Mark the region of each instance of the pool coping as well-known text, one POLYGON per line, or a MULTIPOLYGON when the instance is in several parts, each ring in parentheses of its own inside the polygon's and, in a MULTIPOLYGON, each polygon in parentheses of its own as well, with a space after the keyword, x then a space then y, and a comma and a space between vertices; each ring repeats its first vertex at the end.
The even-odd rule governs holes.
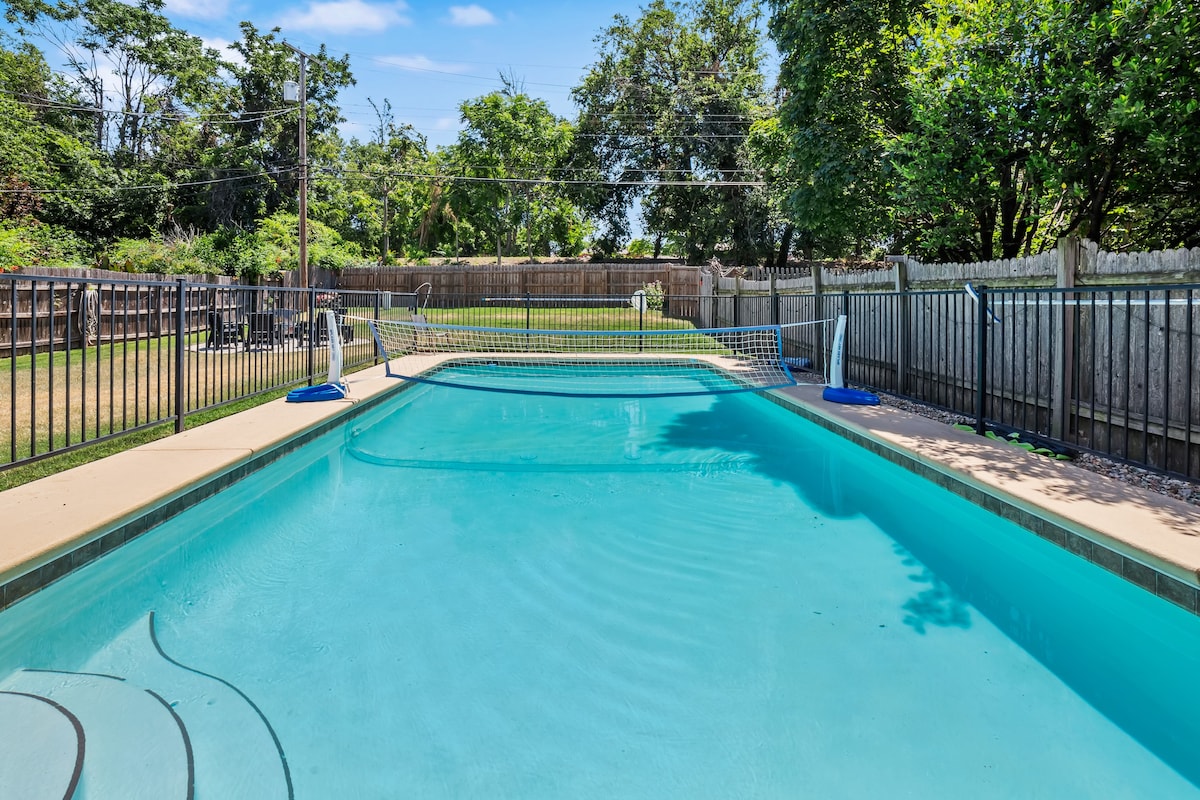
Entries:
MULTIPOLYGON (((1200 614, 1200 508, 1002 444, 894 408, 838 405, 821 400, 821 386, 802 385, 762 392, 768 399, 926 478, 1193 613, 1200 614)), ((315 403, 286 403, 283 399, 0 493, 0 518, 6 525, 0 540, 0 610, 7 607, 321 435, 416 383, 388 377, 383 364, 348 376, 352 399, 315 403)), ((419 375, 456 356, 407 356, 392 368, 419 375)))

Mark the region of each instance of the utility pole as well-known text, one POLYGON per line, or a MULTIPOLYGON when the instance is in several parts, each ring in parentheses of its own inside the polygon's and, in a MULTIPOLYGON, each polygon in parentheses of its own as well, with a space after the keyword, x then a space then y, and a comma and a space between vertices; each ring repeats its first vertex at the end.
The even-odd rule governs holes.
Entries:
POLYGON ((388 218, 388 201, 390 188, 386 177, 383 182, 383 219, 382 244, 381 265, 386 265, 390 249, 388 218))
POLYGON ((306 107, 307 103, 306 84, 306 68, 308 59, 313 57, 285 41, 281 43, 299 56, 299 208, 299 256, 300 280, 303 288, 310 288, 310 281, 308 263, 307 221, 307 194, 308 172, 306 107))

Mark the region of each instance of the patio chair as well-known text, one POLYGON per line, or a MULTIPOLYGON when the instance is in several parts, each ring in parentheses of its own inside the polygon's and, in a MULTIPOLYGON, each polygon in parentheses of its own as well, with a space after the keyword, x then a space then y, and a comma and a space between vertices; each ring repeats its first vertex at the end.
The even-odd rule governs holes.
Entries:
POLYGON ((226 320, 224 313, 217 311, 211 311, 207 312, 208 332, 206 345, 207 349, 221 348, 231 344, 236 344, 242 342, 244 338, 241 324, 232 320, 226 320))
POLYGON ((265 346, 269 348, 282 343, 282 325, 277 321, 275 312, 255 312, 247 315, 247 329, 245 339, 245 345, 247 350, 254 346, 265 346))

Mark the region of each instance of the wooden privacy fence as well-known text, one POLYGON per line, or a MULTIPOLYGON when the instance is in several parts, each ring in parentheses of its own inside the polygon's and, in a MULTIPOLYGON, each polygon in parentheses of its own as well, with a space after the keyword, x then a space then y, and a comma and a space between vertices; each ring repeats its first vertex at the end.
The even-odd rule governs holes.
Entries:
POLYGON ((1148 254, 1105 254, 1087 244, 1064 239, 1058 251, 1025 259, 969 265, 924 265, 902 258, 890 269, 845 273, 818 271, 801 279, 753 281, 707 275, 703 276, 700 324, 714 327, 802 321, 848 314, 845 378, 860 385, 958 411, 968 417, 1123 459, 1153 469, 1200 481, 1200 249, 1148 254), (969 282, 991 311, 988 315, 964 288, 969 282))
MULTIPOLYGON (((99 273, 95 270, 65 270, 50 277, 32 277, 28 280, 10 279, 0 285, 0 357, 12 357, 42 350, 157 337, 176 332, 175 314, 178 308, 178 281, 128 280, 84 275, 82 279, 73 279, 73 273, 99 273)), ((212 291, 187 294, 185 332, 193 333, 206 328, 208 311, 226 311, 232 308, 231 279, 223 278, 211 282, 212 291)))
POLYGON ((528 294, 541 297, 596 296, 630 296, 647 284, 659 282, 664 292, 674 297, 696 297, 700 288, 700 267, 669 264, 623 264, 572 263, 568 264, 527 264, 492 267, 461 265, 358 268, 343 270, 336 286, 339 290, 411 293, 428 283, 433 295, 478 296, 496 295, 512 296, 528 294))

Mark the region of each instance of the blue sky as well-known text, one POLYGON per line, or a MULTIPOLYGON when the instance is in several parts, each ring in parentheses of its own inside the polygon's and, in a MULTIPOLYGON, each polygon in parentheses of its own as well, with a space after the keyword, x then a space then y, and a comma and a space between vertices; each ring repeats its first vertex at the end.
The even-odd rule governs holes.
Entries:
POLYGON ((366 139, 377 120, 368 100, 390 100, 396 122, 411 124, 427 137, 431 147, 454 142, 459 126, 457 107, 461 102, 500 88, 500 72, 524 82, 526 93, 545 100, 553 112, 567 118, 576 115, 569 93, 596 58, 595 37, 620 13, 634 18, 639 15, 642 2, 545 2, 534 0, 519 2, 376 2, 372 0, 310 0, 286 4, 273 0, 166 0, 166 13, 173 23, 221 50, 239 37, 238 23, 248 19, 262 32, 278 26, 284 39, 303 50, 314 53, 324 43, 333 56, 349 53, 352 72, 359 83, 339 94, 345 119, 343 134, 366 139))

